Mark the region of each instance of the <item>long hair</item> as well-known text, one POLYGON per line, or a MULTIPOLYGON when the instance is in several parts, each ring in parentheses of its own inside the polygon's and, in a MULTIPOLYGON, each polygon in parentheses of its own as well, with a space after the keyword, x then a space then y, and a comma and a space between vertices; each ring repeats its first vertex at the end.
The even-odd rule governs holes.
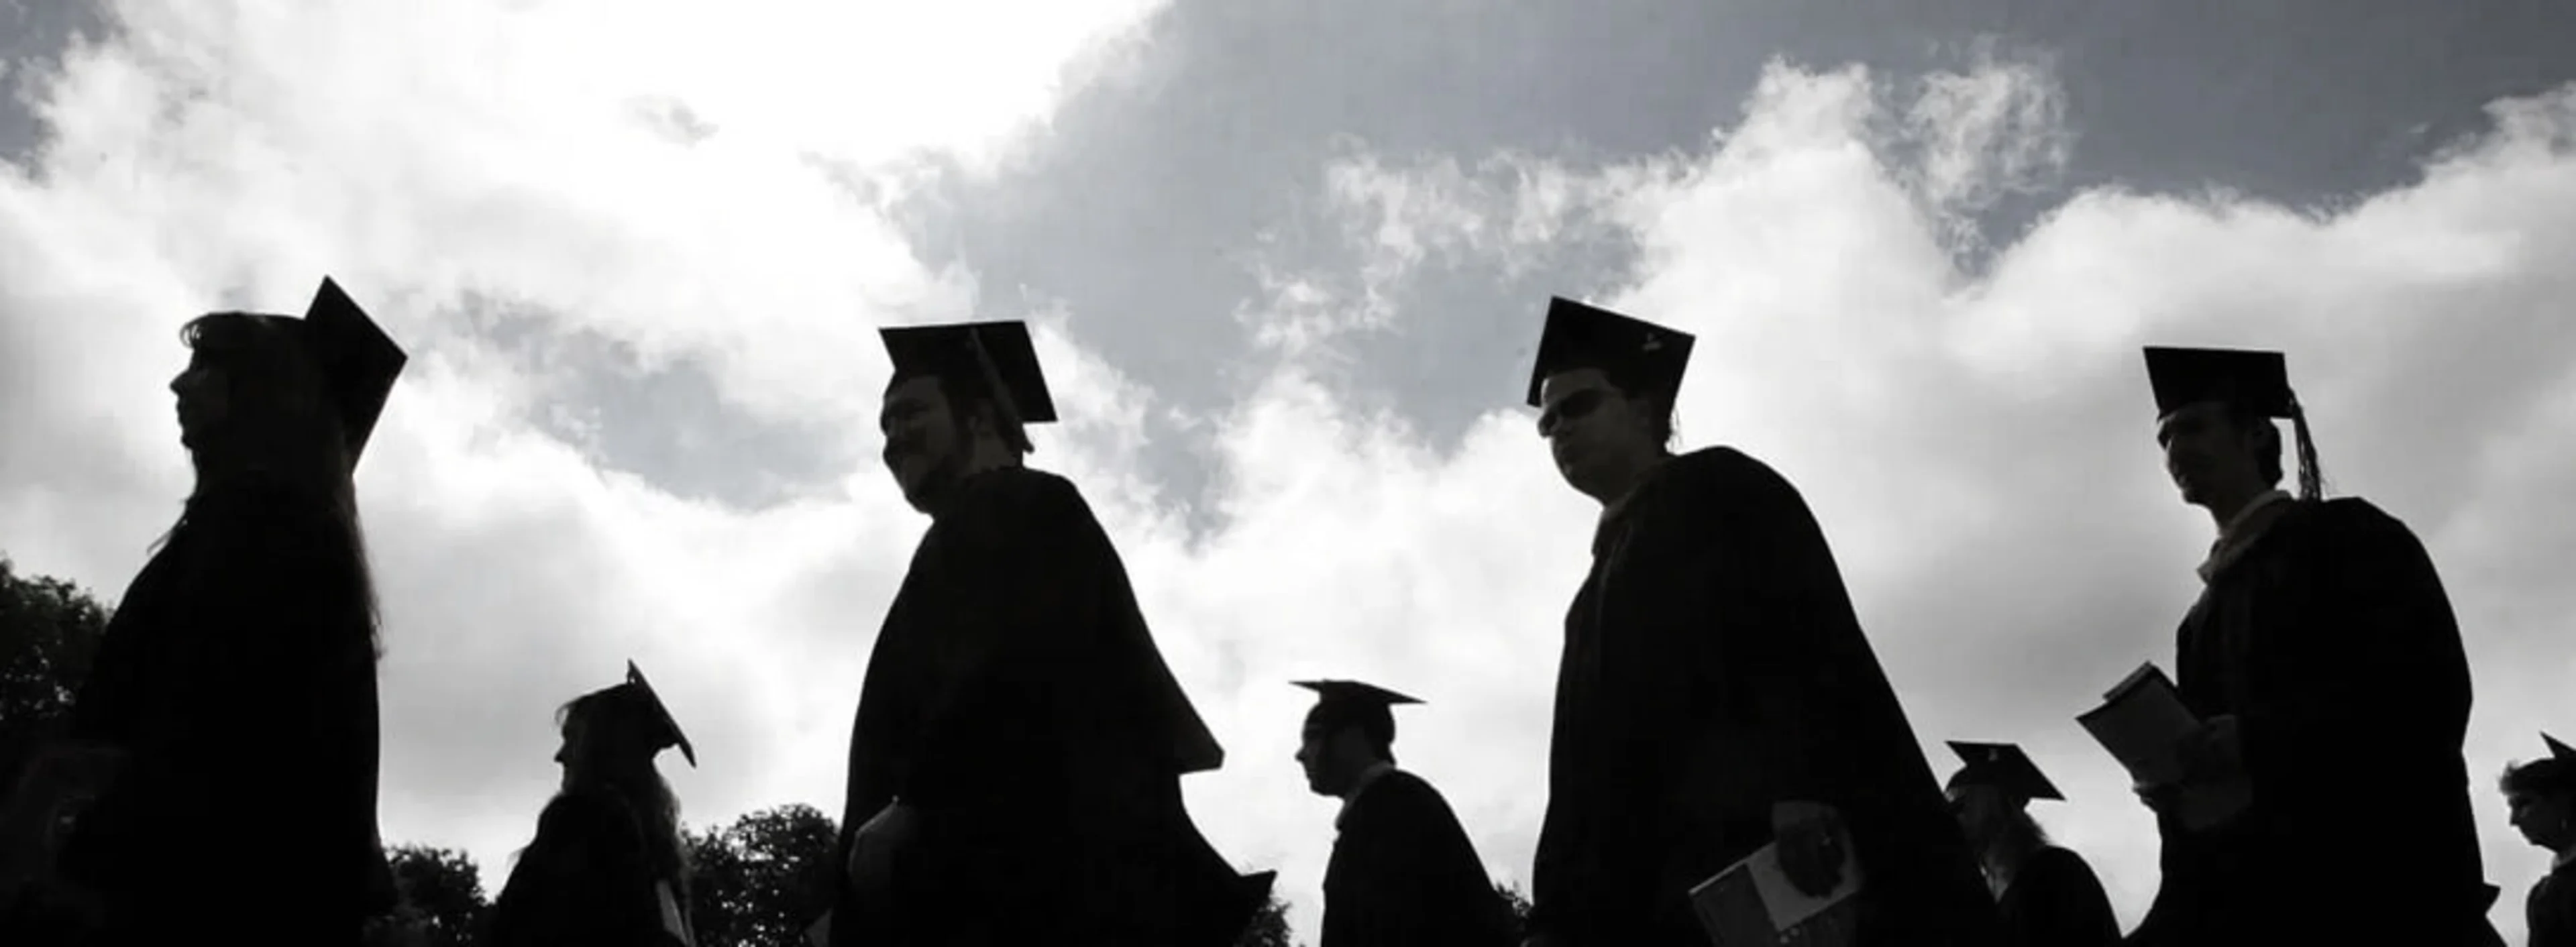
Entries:
POLYGON ((676 895, 685 907, 693 871, 679 827, 680 806, 675 794, 654 764, 652 744, 647 735, 651 724, 630 687, 623 684, 584 695, 563 705, 556 713, 558 730, 578 719, 586 723, 587 737, 576 751, 583 755, 568 768, 564 793, 604 790, 622 797, 638 815, 647 855, 656 878, 672 880, 676 895))
POLYGON ((2026 851, 2035 850, 2050 843, 2051 839, 2046 831, 2029 812, 2026 805, 2005 807, 2005 820, 1999 838, 2003 843, 2026 851))
POLYGON ((370 648, 381 658, 380 612, 351 476, 355 461, 336 406, 298 321, 284 316, 224 312, 203 315, 182 326, 181 339, 218 377, 226 396, 226 416, 215 442, 190 448, 198 479, 178 521, 154 543, 156 549, 191 526, 191 513, 205 497, 248 478, 287 486, 293 494, 318 500, 343 567, 340 580, 355 586, 344 591, 363 604, 370 648))
POLYGON ((2028 801, 1990 789, 1996 817, 1980 837, 1965 838, 1980 861, 2011 864, 2051 843, 2049 835, 2028 811, 2028 801))

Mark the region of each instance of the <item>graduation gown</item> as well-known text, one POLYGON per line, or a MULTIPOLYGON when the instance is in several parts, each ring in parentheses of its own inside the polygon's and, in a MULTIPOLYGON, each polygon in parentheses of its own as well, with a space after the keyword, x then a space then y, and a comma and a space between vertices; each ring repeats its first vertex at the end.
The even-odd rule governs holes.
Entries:
POLYGON ((2110 947, 2121 942, 2121 933, 2106 891, 2094 872, 2077 853, 2059 846, 2044 846, 2025 860, 1997 902, 2001 932, 1999 947, 2110 947))
POLYGON ((1321 947, 1513 947, 1518 940, 1509 905, 1499 896, 1455 813, 1431 784, 1408 772, 1390 769, 1369 782, 1349 803, 1337 822, 1339 831, 1325 875, 1321 947))
POLYGON ((1834 805, 1844 816, 1864 871, 1865 943, 1956 944, 1992 936, 1994 907, 1905 716, 1859 625, 1826 540, 1797 490, 1769 467, 1731 448, 1714 447, 1670 459, 1603 517, 1594 542, 1594 563, 1567 615, 1550 754, 1549 799, 1536 857, 1531 926, 1583 947, 1706 944, 1686 891, 1770 842, 1773 803, 1802 799, 1834 805))
POLYGON ((2217 566, 2178 630, 2177 688, 2188 707, 2203 718, 2234 714, 2253 800, 2249 809, 2228 824, 2195 834, 2173 817, 2159 817, 2163 882, 2132 943, 2191 945, 2320 943, 2499 944, 2484 916, 2497 891, 2484 883, 2461 749, 2473 696, 2459 629, 2433 563, 2408 527, 2359 498, 2281 502, 2217 566))
POLYGON ((2576 947, 2576 860, 2557 864, 2530 889, 2526 899, 2528 947, 2576 947))
POLYGON ((104 897, 111 919, 107 943, 147 943, 240 935, 271 943, 356 943, 366 918, 392 907, 376 826, 379 709, 369 603, 358 595, 349 555, 321 500, 277 485, 249 485, 208 492, 192 500, 184 520, 129 587, 104 634, 91 674, 79 690, 70 727, 73 739, 122 749, 127 761, 70 832, 58 862, 65 878, 104 897))
POLYGON ((1200 835, 1183 805, 1179 777, 1219 766, 1223 754, 1160 657, 1114 547, 1073 484, 1053 474, 1013 467, 974 475, 933 518, 878 636, 854 723, 842 834, 834 862, 836 904, 830 929, 834 947, 1038 942, 1216 946, 1230 944, 1266 899, 1269 885, 1239 876, 1200 835), (845 874, 858 828, 897 798, 916 812, 916 835, 895 861, 893 890, 873 898, 852 893, 845 874))
MULTIPOLYGON (((485 942, 488 947, 678 947, 684 942, 668 931, 641 820, 622 794, 603 788, 560 794, 544 808, 533 842, 519 857, 495 903, 485 942)), ((683 897, 674 886, 674 900, 683 897)))

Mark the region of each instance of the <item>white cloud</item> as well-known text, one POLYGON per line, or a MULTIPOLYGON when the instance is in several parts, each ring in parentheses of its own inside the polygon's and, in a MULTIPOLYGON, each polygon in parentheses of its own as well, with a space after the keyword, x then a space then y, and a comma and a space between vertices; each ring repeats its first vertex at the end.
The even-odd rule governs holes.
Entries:
MULTIPOLYGON (((2576 455, 2576 331, 2558 317, 2576 230, 2576 88, 2500 109, 2501 129, 2430 164, 2423 182, 2326 217, 2220 199, 2096 192, 2073 199, 1975 275, 1957 269, 1951 216, 2064 160, 2059 101, 2041 69, 1994 60, 1894 100, 1862 70, 1771 69, 1739 122, 1698 150, 1585 169, 1522 154, 1397 161, 1356 153, 1327 177, 1372 255, 1351 273, 1280 273, 1240 311, 1278 360, 1234 406, 1172 404, 1085 346, 1078 311, 1038 318, 1065 425, 1039 431, 1040 463, 1076 478, 1121 544, 1167 656, 1231 751, 1227 769, 1188 782, 1195 812, 1229 856, 1280 870, 1310 937, 1332 806, 1306 795, 1290 761, 1305 675, 1369 677, 1432 701, 1404 715, 1399 753, 1446 790, 1500 874, 1524 879, 1540 811, 1558 623, 1582 570, 1593 510, 1557 483, 1522 414, 1500 405, 1453 446, 1434 448, 1399 415, 1361 412, 1327 385, 1332 333, 1413 319, 1385 292, 1427 262, 1516 273, 1545 243, 1612 232, 1641 252, 1607 303, 1701 333, 1682 420, 1685 442, 1739 444, 1791 475, 1818 510, 1919 734, 2026 741, 2076 799, 2043 817, 2096 861, 2132 919, 2154 886, 2152 829, 2068 717, 2138 659, 2165 660, 2206 528, 2159 483, 2135 345, 2157 340, 2289 348, 2332 474, 2415 524, 2441 558, 2471 635, 2483 700, 2469 751, 2505 927, 2541 860, 2510 839, 2484 781, 2544 723, 2576 718, 2552 624, 2576 603, 2546 567, 2576 545, 2564 472, 2576 455), (1220 477, 1207 498, 1156 496, 1133 471, 1151 417, 1179 411, 1207 421, 1220 477), (1214 532, 1189 534, 1178 507, 1196 501, 1222 515, 1214 532)), ((957 7, 929 23, 779 8, 718 22, 682 6, 385 4, 290 16, 208 6, 133 5, 127 41, 74 54, 45 101, 58 135, 39 165, 0 179, 0 393, 40 410, 0 412, 0 534, 21 566, 119 590, 186 485, 160 386, 181 359, 171 331, 211 297, 288 309, 324 269, 341 276, 419 355, 360 476, 388 614, 385 825, 389 836, 470 847, 497 886, 552 782, 550 710, 638 659, 687 719, 706 768, 672 773, 695 822, 793 800, 837 808, 849 714, 872 635, 921 525, 873 468, 874 323, 964 315, 979 292, 971 273, 930 271, 851 181, 900 190, 929 150, 987 171, 1030 143, 1064 94, 1133 55, 1151 8, 1132 4, 957 7), (467 297, 533 314, 543 333, 597 332, 652 360, 696 361, 744 416, 824 418, 854 462, 838 492, 744 513, 679 500, 636 475, 602 471, 530 424, 565 388, 530 376, 459 314, 467 297)))

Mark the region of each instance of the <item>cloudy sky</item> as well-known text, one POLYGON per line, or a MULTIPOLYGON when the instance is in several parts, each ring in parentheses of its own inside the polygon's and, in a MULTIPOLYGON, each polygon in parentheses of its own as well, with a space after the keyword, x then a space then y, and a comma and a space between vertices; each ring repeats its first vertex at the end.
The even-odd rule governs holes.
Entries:
POLYGON ((2507 828, 2492 776, 2540 749, 2535 728, 2576 729, 2565 569, 2576 539, 2576 23, 2567 4, 2366 0, 2166 5, 1969 0, 1410 0, 955 0, 941 5, 627 0, 356 0, 319 6, 0 0, 0 416, 0 548, 22 567, 118 595, 188 488, 165 382, 185 361, 176 326, 215 307, 294 312, 331 273, 415 353, 358 477, 387 614, 383 823, 389 837, 469 849, 496 888, 555 781, 551 709, 641 662, 692 731, 703 769, 665 762, 695 824, 792 801, 838 810, 847 729, 876 625, 922 527, 876 465, 872 410, 886 373, 874 326, 971 318, 1031 319, 1068 423, 1039 431, 1037 463, 1079 482, 1121 546, 1167 657, 1231 752, 1224 770, 1187 780, 1195 816, 1232 859, 1280 871, 1300 928, 1312 930, 1334 803, 1307 795, 1290 759, 1307 676, 1362 677, 1430 699, 1402 716, 1399 755, 1449 794, 1498 877, 1524 883, 1544 800, 1543 758, 1562 611, 1584 568, 1592 510, 1558 481, 1518 399, 1547 295, 1579 296, 1701 334, 1682 406, 1685 445, 1738 445, 1790 475, 1821 515, 1880 655, 1943 775, 1942 738, 2023 741, 2073 796, 2040 817, 2096 863, 2128 923, 2153 896, 2155 836, 2117 768, 2070 720, 2124 672, 2170 653, 2210 528, 2161 478, 2138 345, 2207 343, 2287 349, 2333 483, 2408 520, 2440 561, 2467 635, 2480 697, 2467 749, 2501 929, 2519 937, 2521 895, 2546 863, 2507 828))

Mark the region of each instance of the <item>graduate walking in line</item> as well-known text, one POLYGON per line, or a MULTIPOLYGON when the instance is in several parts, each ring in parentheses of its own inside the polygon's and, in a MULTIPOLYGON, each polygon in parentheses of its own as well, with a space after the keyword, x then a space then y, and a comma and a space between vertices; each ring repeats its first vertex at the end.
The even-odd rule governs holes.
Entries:
POLYGON ((368 918, 391 909, 394 893, 376 831, 378 759, 377 610, 352 474, 407 357, 335 283, 326 278, 304 317, 225 312, 195 318, 182 332, 192 358, 170 385, 197 482, 177 522, 119 601, 73 707, 69 744, 45 755, 14 811, 40 814, 44 837, 0 841, 36 865, 37 878, 19 896, 22 926, 0 938, 11 944, 157 945, 221 940, 240 933, 277 945, 358 944, 368 918))
POLYGON ((1295 681, 1319 695, 1304 724, 1297 759, 1313 792, 1344 800, 1335 822, 1337 836, 1324 878, 1323 929, 1319 947, 1510 947, 1517 941, 1510 907, 1497 892, 1464 828, 1439 792, 1422 778, 1396 766, 1391 747, 1395 732, 1391 706, 1421 701, 1359 681, 1295 681))
POLYGON ((1765 845, 1778 842, 1782 865, 1799 888, 1822 896, 1855 867, 1865 879, 1855 915, 1861 944, 1980 945, 1992 934, 1993 909, 1904 713, 1858 623, 1830 547, 1798 491, 1770 467, 1730 447, 1671 454, 1673 408, 1694 339, 1659 326, 1559 298, 1551 304, 1526 397, 1567 484, 1602 505, 1589 572, 1567 613, 1550 754, 1549 799, 1536 857, 1531 940, 1560 947, 1705 947, 1687 891, 1765 845))
POLYGON ((2550 754, 2545 758, 2508 767, 2501 782, 2512 824, 2528 842, 2552 854, 2550 869, 2531 889, 2526 898, 2528 947, 2576 947, 2576 749, 2545 733, 2541 736, 2550 754))
POLYGON ((2152 908, 2130 939, 2134 944, 2200 947, 2289 943, 2500 944, 2485 916, 2497 890, 2484 882, 2461 749, 2473 697, 2461 636, 2439 575, 2421 543, 2405 525, 2361 498, 2324 499, 2314 445, 2279 352, 2149 347, 2146 362, 2158 413, 2154 434, 2183 501, 2206 510, 2218 534, 2198 572, 2205 585, 2179 627, 2176 688, 2204 726, 2180 748, 2185 775, 2174 785, 2141 787, 2140 794, 2158 814, 2163 880, 2152 908), (2299 496, 2281 491, 2285 450, 2274 418, 2291 420, 2297 451, 2299 496), (2191 818, 2193 796, 2251 800, 2191 818))
POLYGON ((1218 768, 1224 755, 1160 656, 1117 551, 1073 483, 1023 463, 1032 448, 1023 425, 1054 421, 1055 409, 1024 323, 991 322, 882 330, 894 368, 880 414, 886 464, 909 502, 932 519, 877 638, 854 722, 835 909, 820 928, 834 947, 1015 944, 1225 947, 1267 900, 1272 874, 1240 875, 1204 840, 1183 804, 1180 777, 1218 768))
POLYGON ((1971 850, 1976 856, 1998 905, 1999 947, 2107 947, 2120 943, 2120 931, 2105 889, 2087 862, 2074 851, 2054 844, 2027 811, 2033 800, 2063 800, 2063 796, 2018 745, 1949 741, 1949 745, 1965 764, 1950 778, 1946 791, 1971 850))
POLYGON ((555 760, 563 769, 562 789, 542 811, 534 839, 520 854, 494 906, 486 943, 490 947, 693 947, 695 939, 689 917, 690 871, 676 797, 654 764, 657 754, 676 747, 694 768, 694 748, 640 670, 630 660, 625 682, 575 698, 557 714, 562 740, 555 760))

